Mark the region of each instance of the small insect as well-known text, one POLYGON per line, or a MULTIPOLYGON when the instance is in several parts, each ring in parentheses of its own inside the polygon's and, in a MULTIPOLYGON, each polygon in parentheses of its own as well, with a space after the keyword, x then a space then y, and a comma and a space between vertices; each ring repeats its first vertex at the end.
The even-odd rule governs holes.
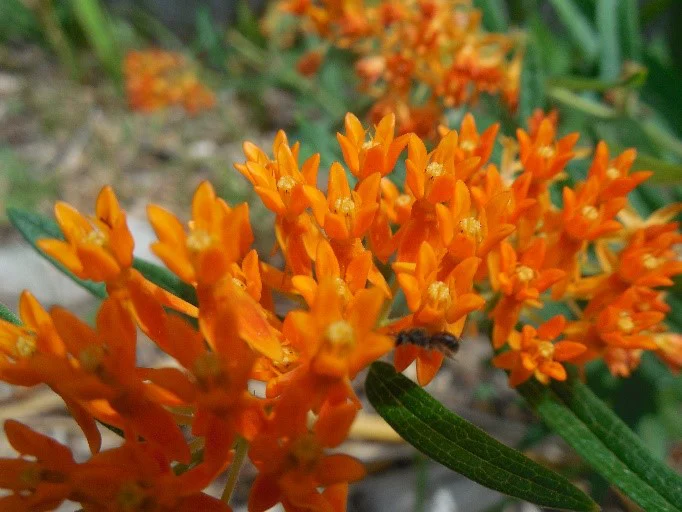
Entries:
POLYGON ((420 328, 413 328, 407 330, 401 331, 395 334, 396 346, 407 344, 412 344, 428 350, 435 350, 439 351, 448 357, 452 357, 458 351, 460 342, 458 337, 448 332, 444 332, 429 333, 426 329, 420 328))

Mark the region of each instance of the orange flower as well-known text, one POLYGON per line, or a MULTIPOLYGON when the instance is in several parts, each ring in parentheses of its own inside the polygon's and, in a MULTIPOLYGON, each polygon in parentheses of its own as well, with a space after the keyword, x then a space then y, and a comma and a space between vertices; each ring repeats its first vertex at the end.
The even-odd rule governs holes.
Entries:
POLYGON ((67 241, 51 239, 39 240, 38 244, 41 249, 64 265, 74 274, 82 279, 109 282, 115 281, 123 271, 130 268, 132 264, 134 243, 126 222, 126 214, 121 209, 111 187, 103 188, 98 196, 96 206, 96 217, 86 218, 68 204, 59 201, 55 207, 55 217, 67 241))
POLYGON ((358 183, 356 189, 351 191, 344 169, 337 163, 333 163, 329 172, 329 180, 327 196, 327 210, 317 209, 316 216, 318 220, 323 226, 326 233, 331 239, 346 240, 362 237, 370 227, 379 206, 378 202, 379 188, 381 178, 378 172, 370 175, 358 183))
POLYGON ((169 462, 157 448, 149 444, 129 441, 120 447, 100 453, 88 461, 76 467, 71 476, 73 491, 72 499, 81 503, 85 511, 106 510, 122 511, 148 509, 163 512, 230 512, 231 508, 220 500, 200 492, 206 483, 194 481, 192 470, 178 477, 174 474, 169 462))
POLYGON ((21 296, 19 304, 19 316, 24 325, 16 325, 0 319, 0 353, 3 357, 0 361, 0 376, 2 372, 2 367, 8 364, 31 358, 35 353, 52 354, 62 358, 66 352, 64 344, 55 331, 49 315, 40 305, 30 292, 24 291, 21 296))
POLYGON ((338 292, 345 306, 359 291, 365 288, 368 280, 382 289, 388 298, 392 295, 383 277, 374 266, 371 252, 367 250, 362 250, 351 256, 350 261, 341 266, 330 244, 325 240, 321 240, 318 245, 315 263, 315 279, 309 276, 300 275, 292 277, 292 287, 295 292, 303 296, 307 304, 312 307, 316 299, 318 283, 329 278, 336 283, 338 292))
POLYGON ((490 316, 494 319, 493 338, 493 345, 497 350, 503 346, 517 322, 524 306, 539 308, 543 306, 539 296, 552 285, 564 277, 565 273, 562 269, 543 269, 546 247, 544 239, 537 238, 531 244, 519 257, 510 243, 504 241, 500 245, 499 252, 494 252, 489 255, 488 262, 490 279, 493 290, 500 291, 502 295, 490 316))
POLYGON ((678 223, 673 223, 665 225, 636 231, 630 239, 627 245, 619 256, 618 276, 626 282, 635 285, 653 287, 673 285, 672 277, 682 273, 682 262, 673 248, 677 244, 682 243, 682 235, 678 231, 678 223))
POLYGON ((556 128, 549 119, 544 119, 540 124, 536 134, 532 137, 522 129, 517 130, 521 162, 525 170, 532 173, 535 182, 544 182, 550 180, 563 170, 568 162, 576 155, 572 150, 579 137, 578 133, 573 133, 555 141, 556 128))
MULTIPOLYGON (((453 131, 442 139, 434 151, 429 155, 423 141, 415 135, 410 136, 408 146, 408 157, 406 161, 407 172, 406 177, 406 186, 414 197, 418 200, 425 200, 434 205, 439 203, 448 201, 452 196, 456 179, 455 172, 454 153, 457 142, 457 133, 453 131)), ((478 163, 478 157, 473 161, 469 161, 468 165, 472 167, 478 163)))
POLYGON ((11 490, 13 494, 0 498, 0 508, 7 510, 45 511, 54 509, 67 499, 79 503, 87 511, 103 510, 120 511, 150 509, 166 512, 194 511, 227 512, 231 510, 225 503, 200 492, 201 488, 187 474, 177 477, 173 474, 169 462, 162 453, 149 445, 131 441, 118 448, 99 453, 84 463, 77 464, 68 448, 48 437, 44 436, 13 420, 6 420, 5 431, 10 444, 23 456, 17 459, 0 459, 0 488, 11 490))
POLYGON ((306 77, 310 77, 316 74, 320 67, 323 57, 322 51, 318 50, 312 50, 303 55, 298 61, 296 67, 299 73, 306 77))
MULTIPOLYGON (((469 188, 461 181, 457 181, 454 188, 454 195, 449 208, 443 205, 437 205, 436 210, 441 238, 448 251, 448 257, 450 265, 458 263, 469 257, 476 256, 482 259, 486 258, 489 252, 514 231, 514 225, 504 222, 504 216, 509 205, 510 197, 509 192, 503 192, 490 199, 485 205, 472 203, 469 188)), ((446 265, 446 269, 452 267, 446 265)))
POLYGON ((658 348, 657 352, 659 356, 674 372, 679 373, 682 368, 682 336, 681 334, 669 332, 654 334, 654 340, 658 348))
POLYGON ((540 326, 536 329, 529 325, 525 325, 521 332, 513 331, 508 340, 510 350, 493 358, 493 364, 498 367, 510 371, 509 382, 510 386, 516 387, 533 376, 543 384, 547 384, 552 379, 561 381, 566 380, 567 374, 561 362, 573 360, 587 349, 583 344, 572 341, 565 341, 553 342, 562 332, 566 324, 565 318, 560 315, 554 317, 540 326))
MULTIPOLYGON (((447 331, 457 336, 461 334, 467 314, 483 306, 484 300, 472 291, 474 275, 480 263, 480 259, 473 257, 464 260, 442 279, 438 277, 439 262, 433 248, 427 243, 421 243, 416 264, 406 263, 394 263, 394 269, 412 314, 391 326, 392 331, 400 330, 411 326, 423 327, 432 332, 447 331)), ((443 354, 412 345, 404 345, 396 348, 395 363, 397 371, 402 371, 416 359, 417 363, 417 378, 421 386, 427 384, 434 376, 442 364, 443 354)))
POLYGON ((243 148, 248 161, 243 164, 235 164, 235 168, 251 182, 266 207, 278 215, 293 218, 299 215, 313 203, 318 204, 323 201, 321 194, 317 189, 317 174, 321 155, 315 154, 306 160, 300 168, 298 164, 298 143, 290 148, 285 134, 280 129, 273 144, 273 153, 276 160, 271 160, 262 150, 250 143, 245 143, 243 148))
POLYGON ((609 159, 609 152, 607 144, 603 141, 600 141, 596 148, 592 163, 588 172, 588 178, 596 177, 600 185, 600 200, 607 200, 616 197, 623 197, 651 176, 654 173, 650 171, 642 171, 628 174, 631 167, 636 157, 636 151, 632 149, 627 150, 612 160, 609 159))
MULTIPOLYGON (((97 418, 102 410, 105 421, 124 427, 133 439, 139 434, 173 460, 188 462, 190 455, 183 436, 167 411, 148 397, 149 389, 135 374, 136 340, 135 326, 127 313, 116 301, 108 300, 103 303, 97 317, 97 330, 92 329, 64 309, 56 308, 51 311, 51 316, 57 330, 77 366, 77 371, 60 377, 70 379, 71 398, 80 401, 86 401, 88 410, 97 418)), ((52 368, 46 367, 42 370, 49 373, 52 368)))
POLYGON ((67 269, 80 278, 105 282, 110 297, 121 302, 133 313, 144 332, 148 334, 153 330, 163 305, 192 316, 197 316, 197 308, 147 280, 136 270, 132 268, 134 243, 126 222, 126 214, 121 209, 115 195, 110 187, 104 187, 98 196, 96 204, 96 216, 88 219, 66 203, 57 203, 55 210, 56 217, 66 240, 44 239, 38 241, 38 246, 48 254, 64 265, 67 269))
POLYGON ((5 432, 10 445, 24 457, 16 459, 0 459, 0 488, 8 490, 13 493, 0 498, 0 510, 41 511, 53 510, 69 497, 71 490, 70 474, 76 464, 70 451, 67 447, 48 437, 34 432, 26 426, 14 420, 6 420, 4 426, 5 432))
POLYGON ((395 127, 395 115, 391 114, 384 116, 377 125, 374 136, 366 141, 366 132, 359 120, 353 114, 348 113, 345 118, 345 135, 337 132, 337 139, 342 150, 345 163, 353 175, 362 180, 377 172, 384 176, 392 171, 400 154, 406 146, 408 139, 406 134, 394 139, 395 127))
POLYGON ((155 49, 144 51, 131 51, 127 53, 124 62, 124 72, 126 83, 126 92, 131 109, 146 112, 154 111, 175 104, 182 105, 189 113, 194 114, 201 110, 213 107, 215 103, 215 96, 211 91, 201 84, 194 73, 188 66, 183 56, 179 54, 155 49))
POLYGON ((629 349, 636 348, 655 350, 657 346, 651 335, 651 328, 663 321, 665 314, 659 311, 639 310, 640 303, 635 289, 624 293, 618 300, 601 311, 597 317, 597 327, 601 340, 608 345, 629 349))
POLYGON ((364 367, 380 357, 392 348, 394 342, 387 336, 379 334, 374 331, 377 320, 385 300, 384 294, 377 288, 358 291, 353 300, 344 310, 343 298, 338 292, 338 287, 335 279, 327 278, 319 283, 314 303, 309 312, 301 311, 291 311, 284 320, 284 335, 299 352, 302 361, 309 362, 311 371, 324 378, 343 379, 352 379, 364 367))
POLYGON ((251 512, 263 512, 281 502, 285 509, 291 511, 342 512, 346 510, 346 493, 348 482, 359 480, 366 474, 361 462, 347 455, 342 454, 324 455, 324 444, 311 432, 288 438, 279 438, 273 435, 260 437, 250 448, 249 457, 259 471, 250 492, 248 506, 251 512), (317 490, 321 487, 327 488, 322 494, 317 490))
POLYGON ((231 265, 243 259, 254 239, 249 221, 248 205, 244 203, 234 208, 229 207, 224 201, 216 196, 212 186, 207 182, 203 182, 196 190, 192 203, 192 218, 188 234, 178 219, 174 215, 155 205, 150 205, 147 210, 150 222, 160 240, 152 245, 152 251, 175 273, 184 281, 196 286, 198 283, 210 285, 230 273, 231 265))

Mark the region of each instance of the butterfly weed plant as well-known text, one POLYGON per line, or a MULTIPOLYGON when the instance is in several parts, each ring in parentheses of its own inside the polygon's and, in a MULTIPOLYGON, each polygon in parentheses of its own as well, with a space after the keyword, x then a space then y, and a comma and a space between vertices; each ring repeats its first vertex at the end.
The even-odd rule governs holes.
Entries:
MULTIPOLYGON (((422 389, 438 373, 446 353, 432 339, 446 339, 455 349, 467 324, 486 327, 495 354, 492 360, 540 417, 612 485, 644 510, 682 512, 682 478, 650 454, 645 444, 581 381, 586 364, 600 360, 615 377, 628 378, 647 353, 677 372, 682 366, 682 337, 667 326, 672 307, 663 299, 682 269, 677 249, 682 242, 677 218, 682 204, 669 204, 642 216, 628 200, 653 174, 633 167, 637 151, 596 143, 582 179, 567 180, 567 166, 585 156, 578 132, 559 137, 556 116, 537 111, 513 137, 501 137, 497 122, 481 131, 471 113, 453 128, 440 125, 441 114, 410 124, 414 111, 395 104, 408 98, 393 67, 394 55, 383 55, 380 68, 374 56, 365 56, 358 68, 380 70, 383 98, 372 112, 376 122, 366 124, 349 112, 337 137, 340 160, 320 169, 328 154, 302 158, 300 146, 280 130, 267 150, 245 141, 243 161, 235 163, 235 179, 245 178, 274 218, 272 228, 281 265, 256 253, 247 204, 227 204, 206 181, 194 191, 189 223, 159 205, 149 205, 146 213, 158 239, 150 247, 164 267, 133 257, 135 242, 113 188, 102 188, 91 216, 58 201, 54 220, 13 208, 7 215, 35 249, 101 300, 93 326, 61 307, 44 308, 28 290, 19 297, 18 316, 0 307, 0 380, 16 386, 45 385, 60 396, 87 440, 92 456, 79 463, 68 447, 14 420, 5 421, 5 435, 19 456, 0 460, 0 510, 48 511, 67 501, 78 502, 84 511, 227 511, 240 466, 248 458, 258 471, 248 496, 248 511, 260 512, 280 503, 288 511, 345 511, 349 484, 365 477, 363 463, 339 450, 362 406, 353 381, 369 366, 365 386, 371 404, 402 437, 435 460, 494 490, 550 508, 592 512, 600 506, 564 477, 504 445, 448 410, 422 389), (173 361, 162 367, 142 367, 136 359, 138 329, 173 361), (119 447, 102 450, 100 429, 103 425, 122 436, 119 447), (228 479, 220 499, 205 493, 206 488, 227 471, 228 479), (416 384, 399 373, 415 364, 416 384), (261 393, 251 392, 253 380, 263 384, 261 393)), ((481 16, 464 1, 384 2, 369 12, 327 1, 324 9, 302 1, 286 3, 286 9, 306 17, 316 31, 342 44, 358 45, 377 19, 400 34, 380 47, 415 36, 424 37, 424 51, 409 55, 416 69, 438 65, 432 53, 462 30, 464 44, 445 74, 468 69, 463 88, 430 98, 430 109, 473 100, 481 91, 499 95, 516 109, 515 80, 522 51, 507 61, 508 40, 473 37, 481 16), (491 62, 480 59, 491 40, 499 52, 491 62), (444 23, 446 11, 461 25, 444 23)), ((131 54, 125 67, 140 110, 175 102, 194 110, 211 106, 214 97, 190 76, 176 87, 157 71, 180 64, 172 56, 153 53, 131 54), (174 94, 153 96, 157 81, 174 94), (147 80, 134 80, 137 68, 151 70, 147 80)))

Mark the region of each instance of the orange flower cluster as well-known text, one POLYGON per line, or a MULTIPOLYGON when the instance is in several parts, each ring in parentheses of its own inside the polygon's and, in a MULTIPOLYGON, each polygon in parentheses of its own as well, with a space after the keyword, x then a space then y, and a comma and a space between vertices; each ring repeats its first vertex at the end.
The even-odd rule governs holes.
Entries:
MULTIPOLYGON (((565 361, 580 363, 603 356, 616 374, 632 367, 642 349, 655 351, 678 367, 682 359, 682 343, 661 324, 667 308, 657 290, 682 270, 672 247, 682 241, 676 225, 668 218, 681 210, 673 206, 645 221, 628 212, 625 196, 650 174, 629 171, 634 155, 630 150, 611 160, 605 145, 599 144, 586 180, 563 189, 563 203, 555 204, 551 194, 575 154, 576 134, 557 139, 552 119, 537 115, 529 132, 518 130, 516 141, 505 140, 500 166, 489 162, 497 136, 497 124, 479 133, 472 116, 465 116, 459 131, 442 129, 440 142, 430 151, 416 134, 396 135, 395 116, 386 116, 370 132, 350 113, 338 138, 344 160, 319 177, 319 154, 301 162, 299 143, 291 145, 282 131, 275 138, 271 155, 249 142, 244 144, 245 162, 235 165, 276 218, 274 226, 281 266, 262 261, 253 248, 248 205, 229 206, 204 182, 194 194, 191 221, 186 225, 160 206, 148 206, 148 217, 159 239, 151 248, 166 266, 197 293, 194 306, 150 282, 132 266, 133 240, 113 191, 105 187, 98 198, 95 217, 86 217, 61 202, 54 209, 65 240, 42 240, 39 246, 80 278, 106 283, 107 295, 91 328, 61 307, 46 311, 25 291, 19 306, 22 326, 0 323, 0 379, 20 386, 48 385, 61 396, 87 438, 94 457, 79 465, 65 448, 13 422, 6 423, 7 434, 22 458, 0 460, 0 485, 14 492, 4 499, 15 510, 46 510, 67 499, 80 502, 85 510, 228 510, 227 505, 201 493, 245 448, 258 473, 249 498, 249 511, 263 511, 280 502, 287 511, 344 511, 348 484, 363 477, 364 467, 349 455, 327 453, 345 440, 361 404, 351 384, 359 372, 394 348, 394 334, 407 329, 460 336, 470 315, 485 309, 493 319, 493 346, 506 349, 492 361, 509 372, 514 387, 533 376, 541 382, 566 379, 565 361), (589 301, 579 320, 569 323, 560 315, 537 327, 515 328, 544 303, 550 290, 556 299, 589 301), (136 326, 176 362, 165 368, 145 368, 136 364, 136 326), (126 438, 123 447, 101 452, 97 420, 120 429, 126 438), (403 156, 406 173, 403 183, 391 181, 403 156), (596 253, 602 269, 582 263, 596 253), (261 393, 251 391, 254 380, 263 384, 261 393), (325 192, 318 186, 319 178, 328 178, 325 192)), ((418 382, 428 384, 441 366, 444 354, 432 347, 406 343, 398 346, 393 357, 398 371, 415 362, 418 382)))
MULTIPOLYGON (((356 72, 361 81, 361 89, 376 98, 369 117, 374 123, 390 112, 396 113, 399 134, 413 132, 422 137, 432 137, 445 109, 475 102, 481 94, 499 95, 504 103, 513 111, 518 105, 522 52, 515 37, 507 34, 491 34, 483 32, 481 26, 482 12, 473 7, 471 0, 451 0, 381 1, 367 5, 361 0, 326 0, 320 4, 307 0, 282 0, 282 9, 302 18, 306 31, 316 34, 336 46, 350 49, 359 56, 356 65, 356 72)), ((322 50, 314 50, 301 58, 298 67, 300 73, 312 75, 321 64, 322 50)))
POLYGON ((129 51, 124 60, 125 87, 129 105, 131 109, 144 112, 152 112, 173 105, 180 105, 191 114, 195 114, 202 110, 212 108, 215 104, 215 95, 202 84, 181 54, 154 49, 145 51, 129 51))

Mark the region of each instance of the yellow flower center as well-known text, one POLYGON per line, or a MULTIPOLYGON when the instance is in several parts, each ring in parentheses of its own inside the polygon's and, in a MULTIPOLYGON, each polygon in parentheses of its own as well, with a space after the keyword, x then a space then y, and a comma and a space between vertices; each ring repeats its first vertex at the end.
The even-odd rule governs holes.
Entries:
POLYGON ((344 303, 347 301, 349 293, 348 287, 346 283, 343 279, 339 277, 335 277, 334 280, 336 287, 337 294, 343 299, 344 303))
POLYGON ((620 312, 620 317, 617 322, 618 329, 624 333, 628 334, 632 333, 635 328, 635 324, 633 320, 630 315, 625 311, 620 312))
POLYGON ((335 201, 334 206, 336 212, 345 215, 350 215, 354 212, 355 208, 355 204, 353 200, 349 197, 345 197, 343 198, 339 198, 335 201))
POLYGON ((82 368, 89 373, 97 373, 103 363, 104 358, 106 354, 106 350, 105 346, 98 344, 91 344, 79 353, 78 358, 82 368))
POLYGON ((535 271, 531 268, 524 265, 520 265, 516 270, 516 274, 518 279, 523 282, 526 283, 532 280, 535 276, 535 271))
POLYGON ((443 164, 436 162, 432 162, 427 165, 425 171, 426 175, 431 179, 441 176, 446 173, 443 164))
POLYGON ((95 245, 101 247, 105 245, 107 241, 107 237, 103 232, 98 229, 94 229, 85 236, 83 241, 86 243, 95 245))
POLYGON ((339 355, 346 355, 352 351, 356 343, 354 329, 346 320, 340 320, 332 323, 328 326, 325 332, 324 337, 328 345, 339 355))
POLYGON ((551 342, 547 341, 543 341, 538 344, 538 352, 540 356, 546 359, 551 359, 554 353, 555 347, 551 342))
POLYGON ((374 141, 375 140, 371 140, 364 142, 361 147, 361 149, 366 151, 371 149, 379 145, 379 143, 374 141))
POLYGON ((542 146, 537 150, 537 154, 541 157, 547 159, 553 158, 556 154, 556 151, 554 147, 546 145, 547 146, 542 146))
POLYGON ((312 472, 315 468, 323 455, 323 449, 312 434, 306 434, 297 439, 294 443, 289 454, 289 461, 291 465, 308 472, 312 472))
POLYGON ((460 148, 465 151, 470 152, 476 149, 476 143, 471 140, 466 139, 468 140, 461 141, 460 148))
POLYGON ((234 285, 239 288, 243 290, 246 290, 247 288, 246 284, 242 281, 241 280, 234 277, 232 277, 231 280, 234 285))
POLYGON ((281 346, 282 350, 282 358, 278 361, 273 361, 273 365, 281 371, 286 372, 290 367, 297 359, 296 355, 293 349, 289 346, 281 346))
POLYGON ((448 306, 451 300, 450 290, 446 283, 439 281, 435 281, 428 286, 427 291, 427 295, 429 299, 439 307, 443 308, 448 306))
POLYGON ((41 475, 42 471, 38 464, 34 464, 29 466, 22 470, 19 476, 20 481, 28 486, 26 487, 34 488, 38 486, 42 480, 41 475))
POLYGON ((277 189, 285 193, 288 193, 295 187, 296 183, 295 179, 287 175, 283 175, 285 176, 280 177, 277 183, 277 189))
POLYGON ((589 205, 582 207, 581 213, 584 218, 588 220, 593 221, 597 219, 599 215, 599 213, 597 209, 593 206, 589 205))
POLYGON ((464 234, 471 238, 475 239, 477 241, 481 241, 482 237, 482 226, 479 220, 474 217, 466 217, 468 218, 461 219, 459 224, 460 228, 464 234))
POLYGON ((16 339, 15 344, 15 351, 17 355, 21 358, 26 358, 30 357, 35 353, 37 349, 37 345, 36 340, 34 336, 21 336, 16 339))
POLYGON ((200 252, 210 247, 213 241, 211 235, 206 231, 201 229, 197 229, 192 231, 188 236, 186 241, 186 245, 188 249, 192 252, 200 252))
POLYGON ((401 194, 401 195, 397 197, 395 201, 395 205, 401 207, 405 207, 409 206, 411 201, 411 197, 409 195, 405 194, 401 194))
POLYGON ((642 258, 642 263, 645 268, 649 270, 653 270, 660 266, 662 262, 659 258, 647 252, 642 258))
POLYGON ((125 482, 120 488, 115 500, 122 510, 137 510, 145 499, 146 497, 144 491, 138 483, 134 482, 125 482))
POLYGON ((221 362, 215 353, 208 352, 203 354, 195 360, 193 367, 193 373, 198 380, 205 385, 210 381, 220 380, 225 377, 221 362))
POLYGON ((612 180, 616 179, 620 177, 620 171, 616 168, 612 166, 609 166, 606 171, 606 175, 608 179, 612 180))

